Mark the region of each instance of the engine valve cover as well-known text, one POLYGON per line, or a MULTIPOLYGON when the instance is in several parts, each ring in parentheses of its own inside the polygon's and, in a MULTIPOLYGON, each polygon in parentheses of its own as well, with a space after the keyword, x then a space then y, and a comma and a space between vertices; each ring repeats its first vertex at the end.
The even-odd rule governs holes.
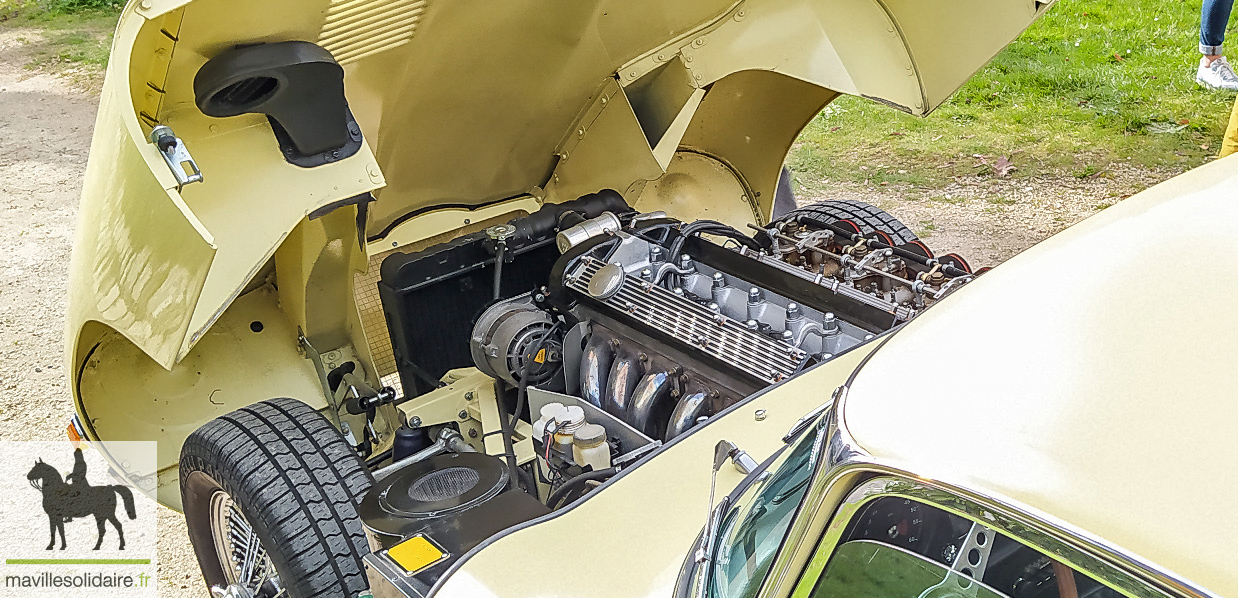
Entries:
POLYGON ((736 320, 659 286, 614 269, 599 260, 587 256, 569 277, 566 287, 589 295, 595 279, 609 276, 615 279, 598 286, 614 287, 614 291, 595 298, 607 306, 627 315, 629 320, 653 328, 765 382, 776 382, 793 374, 807 355, 805 351, 748 328, 736 320))

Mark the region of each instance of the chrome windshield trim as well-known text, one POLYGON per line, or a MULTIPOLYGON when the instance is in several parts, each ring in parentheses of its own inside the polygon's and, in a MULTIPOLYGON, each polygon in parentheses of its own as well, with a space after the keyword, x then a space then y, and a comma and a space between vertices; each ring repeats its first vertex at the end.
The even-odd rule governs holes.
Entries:
POLYGON ((825 420, 828 439, 823 459, 818 459, 810 486, 759 594, 765 597, 790 596, 822 535, 812 530, 827 530, 837 510, 820 513, 829 496, 852 492, 856 476, 867 474, 887 474, 903 477, 1001 516, 1020 528, 1010 535, 1025 541, 1030 533, 1046 542, 1040 549, 1068 560, 1072 551, 1112 568, 1167 594, 1192 598, 1222 598, 1195 583, 1160 566, 1059 519, 1009 498, 941 480, 922 477, 901 464, 876 458, 864 451, 847 429, 845 417, 849 389, 855 375, 840 389, 825 420))

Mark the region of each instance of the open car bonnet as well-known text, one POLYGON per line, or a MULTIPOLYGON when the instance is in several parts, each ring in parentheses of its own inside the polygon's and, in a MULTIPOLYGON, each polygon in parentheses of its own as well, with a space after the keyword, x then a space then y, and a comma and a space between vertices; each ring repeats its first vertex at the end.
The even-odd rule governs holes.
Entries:
MULTIPOLYGON (((307 216, 373 192, 360 226, 371 243, 383 238, 402 222, 435 209, 468 211, 507 200, 556 203, 609 187, 636 203, 647 184, 670 194, 666 173, 686 153, 707 156, 732 172, 756 222, 768 215, 781 163, 799 130, 838 93, 862 95, 912 114, 926 115, 1049 6, 1039 0, 589 0, 569 3, 420 0, 140 0, 127 5, 117 29, 88 170, 75 260, 70 315, 70 354, 80 325, 93 319, 123 334, 166 369, 184 356, 307 216), (207 116, 195 98, 195 79, 208 61, 239 46, 294 41, 314 43, 342 67, 344 95, 354 120, 351 152, 309 165, 292 163, 265 113, 207 116), (189 184, 177 180, 150 139, 153 126, 168 126, 195 160, 205 179, 189 184)), ((316 101, 312 91, 284 99, 308 105, 316 101)), ((430 235, 469 223, 466 215, 430 235)))

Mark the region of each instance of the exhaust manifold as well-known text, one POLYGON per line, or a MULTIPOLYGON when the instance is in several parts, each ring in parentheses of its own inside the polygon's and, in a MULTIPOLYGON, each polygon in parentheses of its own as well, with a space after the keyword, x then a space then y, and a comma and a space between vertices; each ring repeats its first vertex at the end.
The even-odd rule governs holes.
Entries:
POLYGON ((647 436, 668 441, 692 428, 705 413, 714 393, 683 375, 680 368, 661 357, 652 357, 604 332, 596 331, 590 337, 584 348, 579 366, 581 398, 613 415, 647 436))

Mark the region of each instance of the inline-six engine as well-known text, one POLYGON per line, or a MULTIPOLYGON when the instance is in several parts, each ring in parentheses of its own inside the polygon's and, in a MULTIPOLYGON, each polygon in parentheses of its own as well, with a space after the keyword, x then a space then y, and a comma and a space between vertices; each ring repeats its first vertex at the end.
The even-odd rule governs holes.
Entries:
POLYGON ((765 227, 744 232, 715 221, 682 222, 660 213, 642 214, 632 210, 618 193, 607 191, 559 204, 410 253, 395 252, 384 259, 379 289, 406 400, 397 403, 407 422, 398 432, 390 464, 374 472, 378 482, 361 505, 372 541, 386 549, 414 537, 432 538, 448 556, 410 576, 377 552, 366 559, 388 579, 428 589, 456 558, 500 530, 567 505, 670 440, 764 388, 797 375, 813 365, 833 359, 909 319, 973 278, 965 261, 952 255, 936 258, 901 223, 866 203, 827 202, 795 211, 765 227))
POLYGON ((649 438, 668 440, 746 396, 844 352, 905 321, 972 278, 968 265, 955 255, 936 258, 916 239, 898 245, 890 233, 805 209, 749 235, 713 220, 683 223, 660 214, 606 213, 562 230, 556 238, 560 256, 543 288, 493 305, 479 319, 471 337, 472 356, 480 369, 514 385, 537 385, 577 397, 623 421, 649 438))

